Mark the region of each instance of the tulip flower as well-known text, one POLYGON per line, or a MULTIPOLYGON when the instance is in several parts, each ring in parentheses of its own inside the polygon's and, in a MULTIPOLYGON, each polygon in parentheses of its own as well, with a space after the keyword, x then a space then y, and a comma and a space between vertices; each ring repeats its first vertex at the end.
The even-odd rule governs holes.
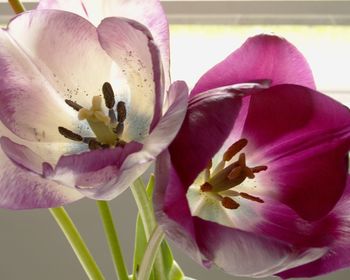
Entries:
MULTIPOLYGON (((110 200, 122 192, 147 169, 158 154, 173 140, 185 115, 187 99, 187 86, 182 82, 175 82, 169 88, 165 86, 165 78, 168 74, 168 62, 163 52, 168 53, 167 45, 153 39, 153 33, 140 23, 132 19, 117 17, 105 18, 95 26, 86 19, 74 13, 48 9, 39 9, 24 13, 12 19, 7 28, 0 31, 0 126, 1 136, 0 207, 15 209, 56 207, 86 196, 95 199, 110 200)), ((159 5, 157 12, 145 14, 141 10, 146 7, 137 5, 129 0, 130 6, 122 4, 121 9, 130 9, 146 22, 154 22, 154 17, 166 18, 159 5)), ((157 30, 164 35, 163 42, 167 42, 168 26, 164 23, 157 30)))
POLYGON ((306 61, 296 48, 285 40, 275 36, 259 35, 248 40, 244 45, 202 76, 191 92, 187 113, 181 129, 172 144, 157 160, 154 205, 158 221, 172 240, 187 252, 193 259, 207 267, 215 264, 229 274, 241 276, 260 277, 279 275, 284 278, 320 275, 350 265, 349 252, 349 217, 346 213, 348 205, 348 154, 350 147, 350 112, 348 108, 316 90, 311 71, 306 61))

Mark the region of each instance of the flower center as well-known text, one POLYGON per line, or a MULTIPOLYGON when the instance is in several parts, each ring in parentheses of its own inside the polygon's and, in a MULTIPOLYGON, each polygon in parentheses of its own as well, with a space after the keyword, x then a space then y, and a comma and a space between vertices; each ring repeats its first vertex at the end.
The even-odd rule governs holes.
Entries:
POLYGON ((65 100, 66 104, 68 105, 78 112, 78 120, 86 120, 96 137, 83 137, 63 127, 58 128, 60 134, 69 139, 75 141, 86 143, 91 150, 103 148, 107 148, 121 146, 123 146, 127 143, 121 139, 124 128, 124 123, 127 114, 126 110, 125 103, 121 101, 117 103, 116 108, 114 110, 115 103, 114 92, 110 83, 107 82, 103 84, 102 90, 104 102, 108 110, 108 117, 104 112, 102 108, 102 96, 99 95, 92 98, 92 105, 90 109, 85 108, 73 101, 69 100, 65 100))
POLYGON ((246 139, 240 139, 240 140, 231 145, 225 152, 221 160, 214 169, 212 166, 212 161, 210 161, 207 167, 204 171, 204 176, 205 182, 200 187, 201 192, 212 198, 219 200, 224 208, 231 209, 236 209, 241 205, 233 198, 240 197, 255 202, 261 203, 265 202, 260 198, 244 192, 239 192, 232 189, 234 188, 242 183, 247 179, 254 179, 256 173, 267 170, 267 166, 262 166, 248 167, 246 163, 246 157, 245 153, 240 153, 236 161, 231 160, 249 143, 246 139))

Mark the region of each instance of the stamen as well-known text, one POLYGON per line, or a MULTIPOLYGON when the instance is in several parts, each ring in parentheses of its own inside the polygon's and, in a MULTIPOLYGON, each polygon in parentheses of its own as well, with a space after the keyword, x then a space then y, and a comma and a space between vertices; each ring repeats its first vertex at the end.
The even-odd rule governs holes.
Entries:
POLYGON ((246 167, 246 158, 245 153, 241 153, 239 156, 239 157, 238 161, 240 166, 242 167, 246 167))
POLYGON ((205 183, 201 185, 200 190, 203 192, 210 192, 213 188, 213 187, 210 183, 206 182, 205 183))
POLYGON ((212 160, 210 160, 204 172, 205 181, 208 181, 209 180, 211 175, 211 170, 210 172, 212 165, 212 160))
POLYGON ((75 133, 70 130, 67 129, 63 127, 58 127, 58 129, 59 133, 65 137, 66 138, 71 140, 80 142, 83 141, 83 137, 78 134, 75 133))
POLYGON ((251 168, 251 169, 253 173, 258 173, 259 173, 259 172, 267 170, 267 166, 258 166, 251 168))
POLYGON ((113 131, 119 138, 123 133, 124 128, 124 124, 122 123, 118 123, 117 127, 114 128, 113 131))
POLYGON ((261 198, 253 196, 247 193, 241 192, 240 195, 242 198, 256 202, 260 203, 264 203, 264 199, 263 201, 261 198))
POLYGON ((226 151, 223 156, 223 161, 229 161, 239 152, 247 145, 248 141, 247 139, 240 139, 240 140, 231 145, 226 151))
POLYGON ((103 85, 102 90, 106 107, 109 109, 111 109, 113 108, 115 104, 115 100, 114 93, 113 89, 110 83, 109 82, 105 82, 103 85))
POLYGON ((118 122, 121 123, 123 123, 125 121, 127 112, 126 111, 125 102, 120 101, 120 102, 117 103, 118 122))
POLYGON ((245 166, 244 171, 245 175, 250 179, 254 179, 255 177, 254 172, 250 169, 252 168, 246 167, 245 166))
POLYGON ((72 108, 77 111, 78 111, 83 108, 82 106, 75 102, 68 99, 65 99, 65 103, 72 108))
POLYGON ((224 208, 231 209, 235 209, 239 208, 240 204, 233 200, 232 198, 228 197, 223 197, 222 201, 221 202, 221 203, 224 208))

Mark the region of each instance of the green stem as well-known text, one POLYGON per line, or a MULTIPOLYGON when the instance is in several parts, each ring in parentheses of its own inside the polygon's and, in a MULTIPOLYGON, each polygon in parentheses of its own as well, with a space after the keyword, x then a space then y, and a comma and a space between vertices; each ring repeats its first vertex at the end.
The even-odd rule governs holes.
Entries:
POLYGON ((20 2, 22 1, 16 0, 8 0, 8 1, 12 8, 15 13, 17 14, 21 13, 25 11, 25 9, 22 3, 20 2))
POLYGON ((150 238, 145 252, 138 272, 137 279, 141 280, 144 279, 149 279, 153 264, 158 252, 161 243, 164 237, 164 234, 162 230, 159 226, 156 226, 150 238))
MULTIPOLYGON (((141 178, 138 178, 131 187, 132 192, 138 208, 140 216, 144 226, 145 233, 147 240, 151 240, 150 239, 151 234, 155 228, 156 230, 157 224, 155 218, 151 201, 149 199, 145 189, 145 186, 141 178)), ((162 256, 159 254, 157 254, 154 266, 154 271, 157 279, 162 279, 166 280, 167 278, 166 274, 164 270, 164 266, 162 256)), ((137 278, 140 279, 149 279, 147 278, 137 278)), ((146 257, 144 255, 143 259, 146 257)))
POLYGON ((149 199, 148 198, 145 188, 144 184, 141 178, 138 178, 131 187, 132 192, 140 214, 144 227, 147 240, 149 239, 151 234, 153 230, 156 226, 156 222, 153 211, 153 208, 149 199))
POLYGON ((115 268, 120 280, 129 280, 128 274, 123 257, 121 248, 117 233, 114 224, 111 212, 108 203, 105 201, 97 201, 97 203, 104 228, 110 249, 111 254, 114 262, 115 268))
POLYGON ((95 261, 91 255, 87 247, 74 224, 68 214, 62 206, 58 208, 51 208, 49 209, 51 213, 60 227, 67 239, 79 260, 90 280, 104 280, 104 277, 101 272, 95 261))

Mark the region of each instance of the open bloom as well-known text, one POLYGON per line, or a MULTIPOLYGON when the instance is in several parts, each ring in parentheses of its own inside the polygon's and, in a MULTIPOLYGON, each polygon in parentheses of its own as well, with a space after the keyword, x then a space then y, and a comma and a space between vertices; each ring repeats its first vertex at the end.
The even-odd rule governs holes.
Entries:
MULTIPOLYGON (((0 31, 0 127, 1 135, 0 206, 15 209, 57 206, 87 196, 96 199, 112 199, 124 190, 149 167, 152 161, 174 138, 185 114, 187 99, 187 86, 182 82, 176 82, 166 89, 163 76, 168 74, 166 57, 162 56, 150 31, 143 25, 131 19, 113 17, 105 18, 96 26, 79 15, 63 11, 42 9, 21 14, 12 20, 6 29, 0 31), (166 90, 167 94, 166 111, 163 107, 166 90)), ((152 21, 156 23, 159 13, 157 9, 157 16, 151 12, 143 16, 153 16, 152 21)), ((167 25, 162 25, 165 29, 163 34, 167 34, 167 25)), ((134 11, 138 8, 131 4, 134 11)), ((137 1, 127 1, 132 4, 137 1)))
POLYGON ((287 41, 275 36, 261 35, 249 39, 243 46, 213 68, 202 77, 191 92, 187 115, 178 135, 167 151, 163 152, 156 164, 156 185, 154 203, 158 220, 170 238, 187 251, 195 260, 209 267, 213 262, 229 274, 253 277, 262 277, 278 274, 284 278, 320 275, 350 265, 349 253, 350 233, 349 226, 350 218, 344 209, 349 208, 348 155, 350 144, 350 113, 349 109, 315 90, 311 72, 303 56, 287 41))

